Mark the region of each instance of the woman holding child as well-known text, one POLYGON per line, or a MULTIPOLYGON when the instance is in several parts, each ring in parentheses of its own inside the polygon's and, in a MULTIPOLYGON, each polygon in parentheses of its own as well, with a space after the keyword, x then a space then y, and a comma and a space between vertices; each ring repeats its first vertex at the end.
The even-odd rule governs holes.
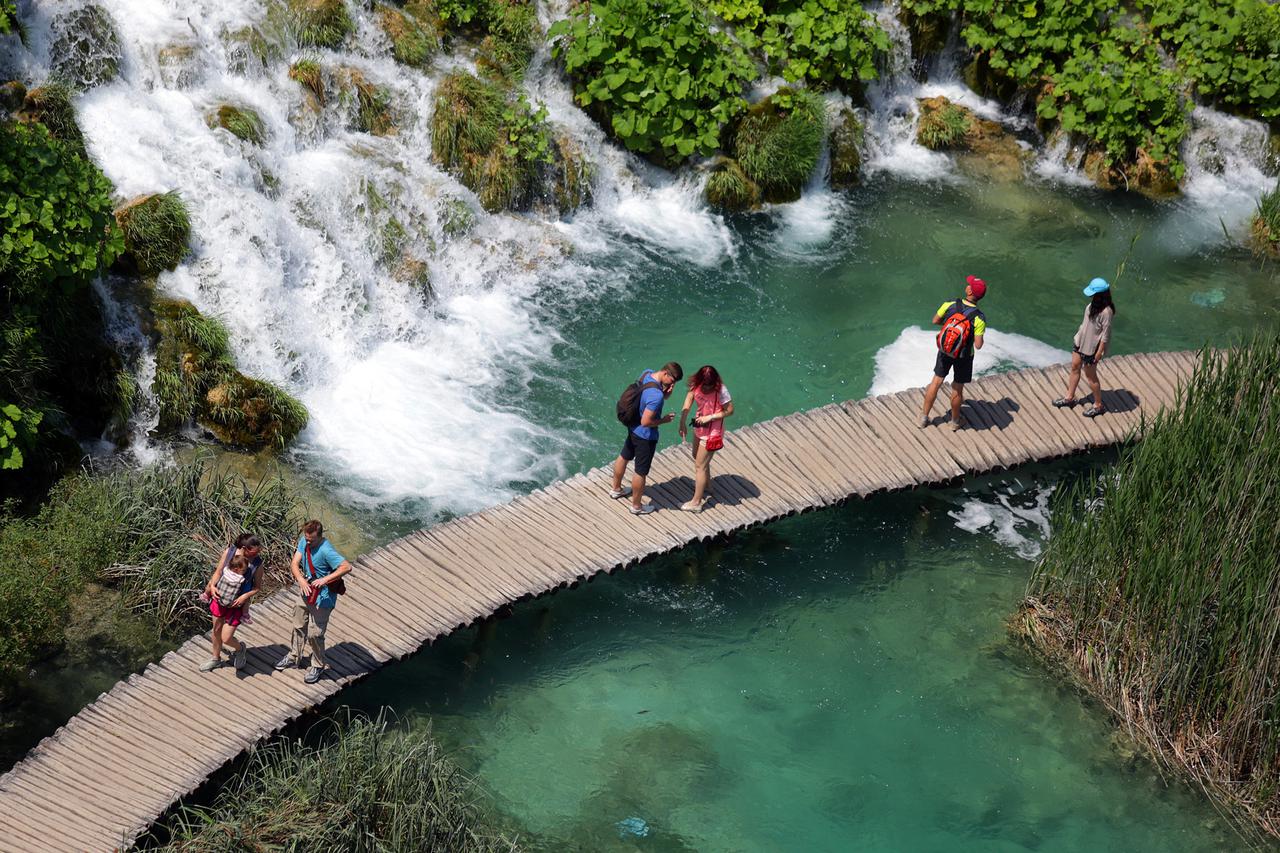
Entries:
POLYGON ((714 366, 705 365, 688 379, 689 390, 682 407, 679 431, 682 441, 687 437, 686 421, 691 409, 696 407, 696 415, 693 420, 695 439, 692 448, 695 466, 695 489, 692 499, 681 506, 683 511, 700 512, 706 499, 711 475, 710 470, 711 461, 716 452, 723 447, 724 419, 733 414, 734 409, 731 397, 714 366))
POLYGON ((262 561, 260 540, 252 534, 243 534, 224 551, 222 558, 207 584, 202 597, 208 599, 212 619, 212 657, 201 665, 200 672, 208 672, 222 665, 221 654, 224 645, 233 651, 233 666, 238 670, 245 666, 247 649, 243 642, 236 640, 234 636, 237 627, 249 618, 248 609, 249 602, 259 589, 259 574, 262 561))

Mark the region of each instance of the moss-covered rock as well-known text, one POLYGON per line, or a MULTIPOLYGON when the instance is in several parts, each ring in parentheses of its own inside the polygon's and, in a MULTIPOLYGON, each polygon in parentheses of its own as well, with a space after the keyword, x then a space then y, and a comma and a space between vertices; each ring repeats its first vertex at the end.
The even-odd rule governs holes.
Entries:
POLYGON ((1001 70, 992 68, 985 53, 979 53, 975 58, 965 65, 961 71, 962 80, 971 89, 984 97, 1006 103, 1018 91, 1018 84, 1001 70))
POLYGON ((393 135, 397 130, 392 110, 392 98, 390 90, 372 83, 362 72, 354 68, 344 66, 337 69, 336 76, 339 91, 350 116, 350 125, 355 129, 378 136, 393 135))
POLYGON ((116 28, 109 14, 98 5, 89 3, 57 16, 53 22, 50 49, 51 69, 53 76, 81 89, 86 89, 109 82, 118 75, 123 54, 116 28))
POLYGON ((308 58, 296 60, 289 68, 288 75, 291 79, 299 83, 306 93, 309 103, 317 111, 324 105, 326 97, 326 91, 323 68, 317 60, 308 58))
POLYGON ((1174 177, 1167 159, 1158 160, 1141 148, 1136 153, 1134 160, 1128 163, 1119 163, 1111 159, 1106 152, 1099 149, 1091 149, 1086 153, 1082 167, 1083 173, 1100 188, 1108 191, 1119 190, 1133 191, 1155 199, 1167 199, 1179 193, 1179 183, 1174 177))
POLYGON ((967 150, 969 135, 975 124, 975 115, 967 108, 953 103, 944 97, 933 97, 919 100, 919 115, 916 137, 918 144, 935 151, 950 150, 967 150))
POLYGON ((939 13, 920 14, 910 9, 901 8, 898 13, 899 19, 909 32, 910 36, 912 57, 917 60, 941 52, 946 44, 952 21, 950 15, 939 13))
POLYGON ((514 98, 510 91, 465 72, 457 72, 445 78, 438 87, 432 119, 432 158, 439 164, 453 171, 466 186, 476 193, 482 206, 489 211, 526 209, 537 195, 541 165, 526 149, 511 143, 508 120, 524 122, 529 140, 537 132, 527 104, 514 98))
POLYGON ((123 233, 126 253, 141 274, 153 275, 161 271, 174 269, 187 251, 190 234, 190 223, 187 211, 177 191, 161 194, 149 194, 134 198, 115 211, 115 217, 123 233))
POLYGON ((485 32, 477 55, 477 67, 487 74, 500 80, 516 82, 522 78, 534 53, 538 31, 536 8, 532 0, 488 0, 482 4, 481 23, 485 32))
POLYGON ((21 109, 27 93, 26 87, 19 81, 14 80, 0 84, 0 109, 10 113, 21 109))
POLYGON ((825 131, 825 112, 822 99, 813 92, 782 89, 770 97, 751 107, 739 123, 734 133, 734 155, 742 170, 760 189, 765 201, 776 203, 795 201, 817 165, 825 131))
POLYGON ((464 236, 474 228, 476 217, 470 206, 463 198, 449 197, 441 201, 437 212, 438 220, 441 230, 447 237, 454 238, 464 236))
POLYGON ((401 63, 413 67, 424 68, 440 47, 441 37, 441 25, 438 15, 428 3, 408 3, 403 10, 387 4, 379 4, 376 8, 376 20, 390 41, 394 58, 401 63))
POLYGON ((1273 189, 1263 195, 1257 204, 1257 211, 1251 223, 1251 229, 1255 252, 1261 255, 1280 257, 1280 182, 1273 189))
POLYGON ((591 201, 596 170, 594 164, 586 158, 581 146, 570 135, 562 133, 554 138, 553 162, 550 172, 552 194, 560 214, 570 214, 591 201))
POLYGON ((1023 179, 1028 152, 1000 123, 979 117, 966 107, 951 102, 943 97, 936 97, 919 100, 920 114, 916 139, 923 145, 934 150, 946 150, 958 152, 957 163, 964 171, 981 179, 1000 182, 1008 182, 1023 179))
POLYGON ((190 43, 174 43, 161 48, 157 51, 156 60, 161 79, 166 87, 183 89, 192 86, 198 77, 198 68, 196 63, 199 53, 197 45, 190 43))
POLYGON ((705 197, 709 206, 720 211, 745 211, 757 206, 761 199, 761 190, 745 173, 736 161, 722 156, 713 163, 705 188, 705 197))
POLYGON ((333 48, 339 47, 355 29, 353 21, 347 10, 343 0, 288 0, 287 5, 288 11, 294 21, 299 44, 312 47, 333 48))
POLYGON ((265 141, 266 127, 259 114, 251 108, 223 103, 206 116, 206 122, 212 128, 223 128, 239 139, 254 145, 260 145, 265 141))
POLYGON ((222 31, 222 39, 227 55, 229 69, 234 73, 245 74, 259 73, 267 67, 268 63, 275 53, 274 47, 258 27, 243 27, 233 30, 222 31))
POLYGON ((834 189, 848 189, 858 184, 861 178, 865 129, 856 112, 847 108, 841 110, 828 136, 830 163, 829 184, 834 189))
POLYGON ((238 447, 283 449, 308 423, 308 413, 301 403, 272 383, 247 377, 237 371, 231 371, 205 393, 203 410, 198 417, 198 422, 211 431, 221 443, 238 447))
POLYGON ((16 116, 19 121, 34 122, 44 125, 52 136, 70 145, 79 151, 84 152, 84 139, 77 122, 69 88, 63 84, 53 83, 27 91, 23 100, 22 108, 16 116))

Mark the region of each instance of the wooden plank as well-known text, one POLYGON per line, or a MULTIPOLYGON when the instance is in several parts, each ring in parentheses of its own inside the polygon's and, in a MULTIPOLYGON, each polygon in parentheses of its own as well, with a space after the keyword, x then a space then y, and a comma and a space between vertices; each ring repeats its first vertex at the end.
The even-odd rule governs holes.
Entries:
POLYGON ((849 448, 849 457, 852 462, 868 473, 870 481, 877 489, 897 489, 916 485, 915 476, 902 465, 892 465, 880 445, 880 439, 870 427, 859 417, 854 417, 837 403, 822 408, 832 433, 844 440, 849 448))
POLYGON ((913 463, 917 484, 938 483, 963 476, 965 470, 948 451, 947 447, 934 438, 933 428, 921 431, 914 421, 904 422, 902 409, 888 407, 882 398, 867 398, 863 403, 866 421, 888 444, 887 449, 892 459, 904 456, 913 463), (928 433, 928 437, 917 437, 921 432, 928 433))

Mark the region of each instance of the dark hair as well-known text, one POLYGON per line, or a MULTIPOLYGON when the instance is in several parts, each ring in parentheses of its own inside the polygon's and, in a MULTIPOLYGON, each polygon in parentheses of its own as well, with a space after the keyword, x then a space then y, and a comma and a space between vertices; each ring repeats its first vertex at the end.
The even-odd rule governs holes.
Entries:
POLYGON ((692 390, 700 389, 705 393, 709 394, 718 392, 722 386, 722 380, 716 369, 710 365, 703 365, 688 379, 688 387, 692 390))
POLYGON ((673 381, 678 381, 683 378, 683 372, 682 368, 678 362, 673 361, 666 363, 662 369, 672 376, 673 381))
POLYGON ((313 519, 306 522, 303 526, 303 532, 307 534, 318 535, 323 535, 323 524, 318 520, 313 519))
POLYGON ((1115 309, 1110 290, 1109 289, 1093 294, 1089 310, 1089 318, 1097 316, 1101 311, 1111 308, 1114 317, 1115 309))
POLYGON ((234 544, 237 549, 252 548, 262 548, 261 543, 259 539, 256 535, 248 533, 243 533, 235 540, 234 544))

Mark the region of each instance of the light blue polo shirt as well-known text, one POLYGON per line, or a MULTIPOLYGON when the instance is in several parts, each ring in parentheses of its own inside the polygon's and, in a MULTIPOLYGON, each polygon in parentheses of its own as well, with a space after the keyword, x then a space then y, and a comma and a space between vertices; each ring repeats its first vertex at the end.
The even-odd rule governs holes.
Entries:
MULTIPOLYGON (((664 401, 666 400, 660 384, 656 387, 644 389, 641 394, 639 405, 639 410, 642 420, 645 411, 653 411, 655 418, 661 418, 664 401)), ((639 438, 650 440, 657 440, 659 436, 657 427, 636 426, 631 432, 639 438)), ((640 379, 641 383, 653 381, 653 370, 645 370, 640 379)))
MULTIPOLYGON (((309 566, 306 551, 307 547, 305 536, 300 536, 296 552, 301 555, 301 568, 304 576, 309 580, 313 577, 324 577, 336 570, 346 559, 335 549, 327 538, 311 551, 309 566), (310 570, 314 566, 314 576, 310 570)), ((332 609, 336 603, 336 596, 329 584, 321 587, 316 603, 319 608, 332 609)))

